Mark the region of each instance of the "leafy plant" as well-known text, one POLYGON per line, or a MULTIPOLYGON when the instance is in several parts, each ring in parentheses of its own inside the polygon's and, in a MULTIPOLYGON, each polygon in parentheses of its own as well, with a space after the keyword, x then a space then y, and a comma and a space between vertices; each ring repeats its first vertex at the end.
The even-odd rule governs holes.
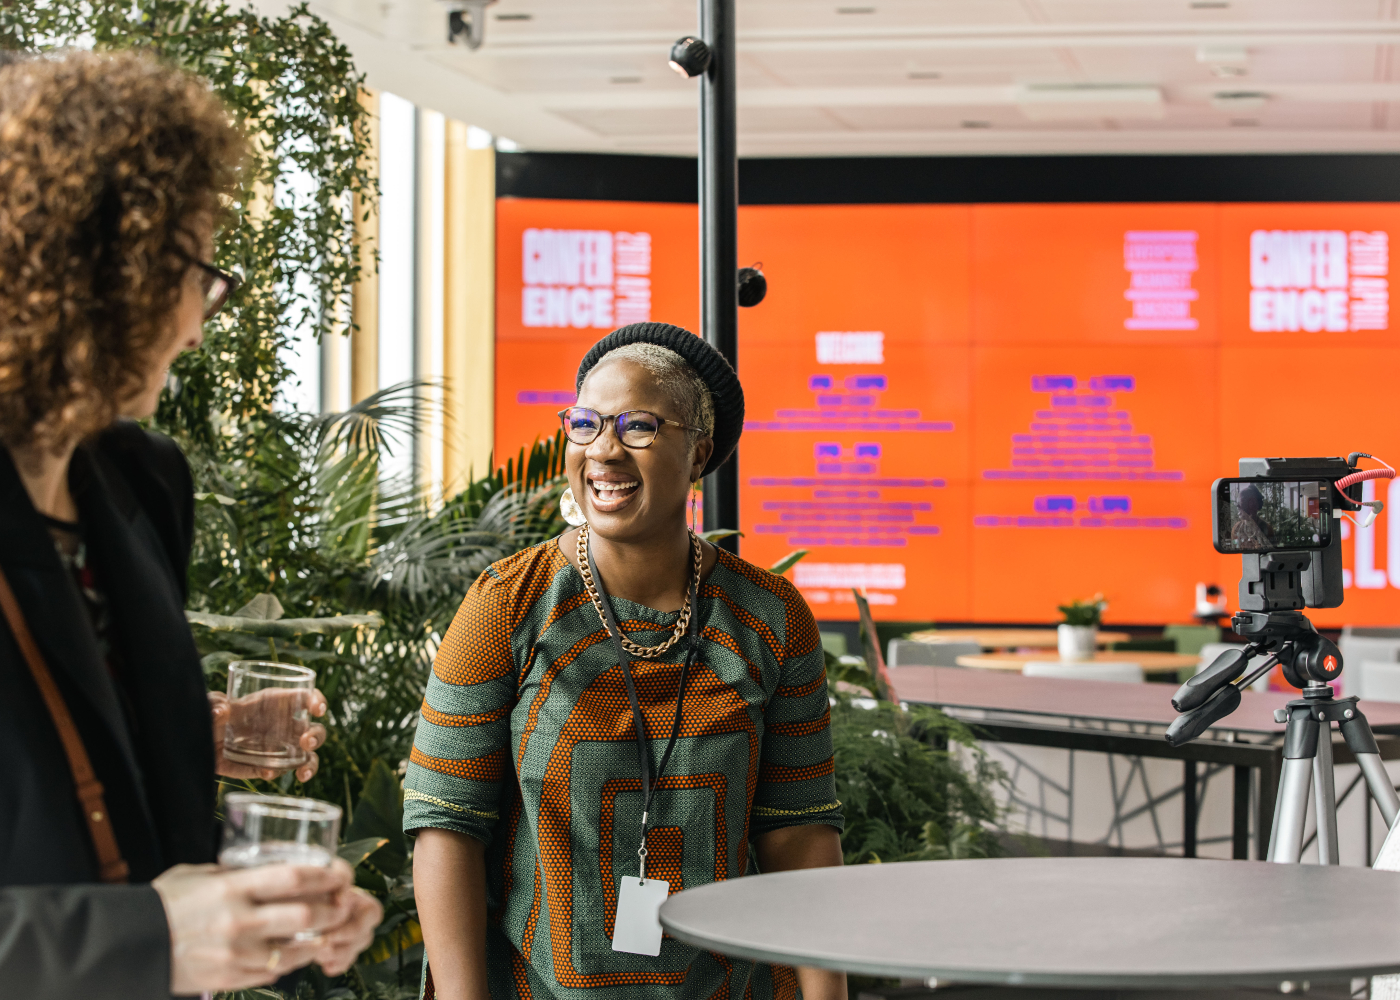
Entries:
MULTIPOLYGON (((558 479, 547 479, 531 487, 497 473, 435 509, 407 484, 379 480, 377 473, 394 440, 393 428, 411 420, 416 407, 414 385, 377 392, 345 413, 285 418, 277 448, 203 470, 230 503, 200 504, 192 568, 191 620, 213 685, 222 683, 222 665, 236 655, 268 656, 313 666, 330 706, 321 771, 306 791, 350 807, 375 758, 397 762, 407 755, 431 659, 465 591, 488 564, 563 530, 557 511, 558 479), (249 602, 262 593, 265 603, 254 618, 249 602), (232 616, 214 609, 231 604, 239 608, 232 616)), ((532 450, 537 457, 551 448, 546 442, 532 450)))
POLYGON ((808 554, 810 550, 804 549, 797 549, 785 556, 770 567, 770 571, 776 575, 781 575, 791 568, 808 554))
POLYGON ((1003 852, 997 836, 1002 815, 991 790, 1007 779, 999 766, 987 758, 967 726, 934 709, 918 705, 907 708, 881 701, 872 708, 862 708, 843 697, 832 707, 831 729, 835 751, 837 796, 843 804, 846 824, 841 843, 847 864, 998 856, 1003 852))
POLYGON ((831 711, 837 797, 843 804, 846 823, 841 842, 846 864, 1000 856, 1003 852, 999 835, 1004 834, 1004 810, 997 804, 994 789, 1009 787, 1002 767, 987 757, 972 728, 929 706, 904 706, 876 699, 877 681, 862 656, 835 656, 825 651, 826 668, 834 702, 831 711))
POLYGON ((403 790, 401 778, 380 759, 371 764, 369 776, 346 831, 347 845, 341 856, 354 844, 354 853, 365 852, 357 867, 357 883, 383 899, 386 908, 385 919, 376 931, 374 941, 361 963, 361 976, 385 983, 403 983, 406 978, 416 979, 421 952, 422 935, 414 899, 410 842, 403 832, 403 790))
POLYGON ((1102 613, 1107 610, 1108 604, 1100 592, 1089 599, 1076 599, 1066 605, 1058 606, 1058 610, 1064 615, 1064 624, 1083 627, 1098 627, 1101 623, 1102 613))

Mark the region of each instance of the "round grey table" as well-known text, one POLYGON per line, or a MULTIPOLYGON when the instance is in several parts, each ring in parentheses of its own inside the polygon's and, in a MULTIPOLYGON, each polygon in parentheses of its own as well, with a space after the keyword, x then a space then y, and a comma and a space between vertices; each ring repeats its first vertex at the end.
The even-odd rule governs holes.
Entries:
POLYGON ((1022 986, 1183 989, 1276 984, 1285 980, 1329 981, 1400 971, 1400 874, 1360 868, 1163 858, 1033 858, 904 863, 803 870, 729 880, 677 893, 662 906, 659 917, 665 930, 681 941, 729 956, 868 974, 1022 986))

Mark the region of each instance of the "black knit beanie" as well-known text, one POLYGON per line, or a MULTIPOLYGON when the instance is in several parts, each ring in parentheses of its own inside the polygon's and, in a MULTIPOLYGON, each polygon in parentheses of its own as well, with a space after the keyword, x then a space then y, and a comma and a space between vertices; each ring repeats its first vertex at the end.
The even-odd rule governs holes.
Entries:
POLYGON ((722 354, 700 337, 680 327, 656 322, 642 322, 621 327, 597 342, 583 358, 577 374, 576 391, 581 391, 585 377, 608 352, 633 343, 650 343, 672 350, 683 358, 698 374, 709 390, 715 410, 714 451, 702 474, 708 476, 728 460, 736 448, 743 426, 745 412, 743 390, 735 371, 722 354))

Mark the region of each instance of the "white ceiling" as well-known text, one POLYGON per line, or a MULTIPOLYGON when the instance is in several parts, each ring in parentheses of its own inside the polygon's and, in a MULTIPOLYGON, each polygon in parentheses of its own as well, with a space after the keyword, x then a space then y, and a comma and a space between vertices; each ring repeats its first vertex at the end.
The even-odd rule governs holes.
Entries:
MULTIPOLYGON (((737 0, 739 151, 746 156, 1004 153, 1296 151, 1400 151, 1400 0, 737 0)), ((677 0, 499 0, 487 10, 486 42, 477 51, 446 43, 447 0, 312 0, 311 7, 337 30, 368 74, 368 83, 515 141, 523 149, 694 154, 698 86, 667 69, 667 54, 674 39, 697 30, 696 3, 677 0)), ((285 10, 286 0, 255 0, 267 12, 285 10)))

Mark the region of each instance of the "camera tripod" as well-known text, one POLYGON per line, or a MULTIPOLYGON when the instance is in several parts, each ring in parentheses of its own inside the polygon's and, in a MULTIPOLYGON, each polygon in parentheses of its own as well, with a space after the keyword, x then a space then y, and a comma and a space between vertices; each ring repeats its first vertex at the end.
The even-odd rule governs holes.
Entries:
POLYGON ((1330 683, 1342 674, 1343 660, 1334 643, 1317 633, 1311 622, 1298 611, 1255 612, 1241 611, 1232 618, 1235 632, 1251 638, 1249 645, 1222 653, 1211 665, 1187 681, 1172 699, 1173 707, 1182 713, 1167 730, 1166 740, 1175 747, 1191 741, 1240 706, 1241 690, 1279 664, 1288 682, 1302 689, 1302 696, 1275 712, 1275 721, 1286 722, 1283 763, 1268 852, 1270 862, 1298 863, 1301 859, 1309 791, 1314 784, 1319 863, 1339 864, 1334 769, 1330 726, 1336 723, 1357 763, 1389 829, 1400 812, 1400 800, 1379 755, 1379 749, 1356 697, 1335 698, 1330 683), (1264 660, 1243 677, 1250 658, 1263 654, 1264 660))

